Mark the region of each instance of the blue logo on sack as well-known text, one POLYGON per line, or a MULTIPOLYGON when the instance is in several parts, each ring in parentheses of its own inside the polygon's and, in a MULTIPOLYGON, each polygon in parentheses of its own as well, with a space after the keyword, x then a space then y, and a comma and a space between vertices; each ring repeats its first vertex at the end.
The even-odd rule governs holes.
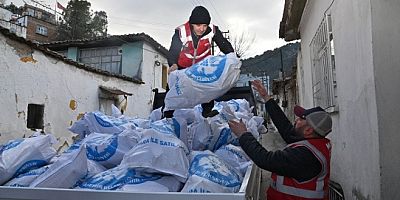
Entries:
POLYGON ((234 100, 230 100, 232 101, 228 101, 228 104, 233 107, 235 112, 238 112, 240 108, 240 106, 238 102, 234 100))
POLYGON ((47 164, 47 162, 43 160, 31 160, 26 162, 17 169, 13 176, 13 178, 17 177, 18 175, 23 174, 31 170, 39 168, 47 164))
POLYGON ((228 146, 225 146, 220 149, 223 150, 224 150, 229 152, 235 155, 240 159, 244 159, 243 155, 237 150, 233 148, 228 146))
POLYGON ((40 168, 31 170, 23 174, 18 175, 16 178, 19 178, 27 176, 37 176, 42 174, 48 170, 49 169, 49 165, 41 167, 40 168))
POLYGON ((220 160, 217 156, 209 154, 199 154, 194 157, 189 170, 189 175, 196 175, 226 187, 236 187, 241 185, 241 177, 236 173, 232 167, 226 164, 220 160))
POLYGON ((16 139, 18 140, 13 140, 8 142, 8 143, 3 146, 0 146, 0 154, 4 151, 8 150, 17 146, 25 140, 23 139, 16 139))
POLYGON ((197 63, 191 67, 186 70, 185 73, 189 78, 196 82, 203 83, 212 83, 218 80, 221 76, 224 70, 226 61, 226 56, 214 56, 205 59, 197 63))
POLYGON ((162 175, 153 174, 150 176, 141 175, 131 176, 126 176, 124 182, 127 184, 140 184, 149 181, 154 181, 160 179, 161 179, 162 175))
POLYGON ((101 125, 103 127, 108 127, 119 126, 127 123, 127 121, 119 119, 111 119, 101 113, 96 112, 92 114, 94 115, 94 116, 99 125, 101 125))
POLYGON ((228 144, 228 141, 231 137, 231 130, 228 128, 223 128, 221 131, 216 143, 214 146, 213 151, 217 150, 218 149, 222 146, 228 144))
POLYGON ((92 139, 87 141, 86 145, 87 151, 87 155, 88 159, 96 161, 105 161, 109 159, 110 157, 114 155, 118 146, 118 142, 117 135, 112 135, 111 137, 105 138, 103 136, 92 138, 90 138, 92 139), (105 146, 104 150, 99 149, 98 150, 98 146, 105 146))
POLYGON ((175 134, 179 139, 180 135, 180 125, 178 121, 174 118, 172 118, 172 124, 167 121, 168 120, 162 120, 151 123, 150 128, 151 128, 159 132, 166 134, 175 134))
POLYGON ((78 149, 79 149, 80 146, 82 141, 80 141, 82 140, 78 141, 71 145, 68 149, 63 152, 65 153, 70 153, 78 149))
POLYGON ((160 179, 163 176, 157 175, 146 176, 139 174, 133 169, 128 169, 114 168, 96 175, 88 179, 83 183, 78 186, 84 188, 96 189, 109 190, 114 190, 126 184, 139 184, 143 183, 147 181, 152 181, 160 179))

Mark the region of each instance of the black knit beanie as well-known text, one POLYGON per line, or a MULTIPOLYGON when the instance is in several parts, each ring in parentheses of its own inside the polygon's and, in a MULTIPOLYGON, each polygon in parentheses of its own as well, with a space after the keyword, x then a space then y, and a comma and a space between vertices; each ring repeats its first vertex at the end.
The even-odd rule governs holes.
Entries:
POLYGON ((194 8, 189 19, 189 23, 192 24, 210 24, 211 17, 210 16, 208 11, 205 7, 201 6, 198 6, 194 8))

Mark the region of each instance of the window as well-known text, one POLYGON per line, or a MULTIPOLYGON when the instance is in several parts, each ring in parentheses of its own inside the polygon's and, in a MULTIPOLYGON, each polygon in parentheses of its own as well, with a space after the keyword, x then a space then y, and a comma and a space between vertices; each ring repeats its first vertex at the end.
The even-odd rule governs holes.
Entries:
POLYGON ((34 16, 35 11, 31 8, 28 8, 27 11, 29 16, 34 16))
POLYGON ((83 63, 102 70, 108 71, 115 74, 121 74, 121 64, 122 60, 121 51, 118 47, 105 47, 103 48, 99 48, 81 49, 80 51, 79 58, 79 62, 83 63))
POLYGON ((126 109, 128 97, 128 96, 132 96, 132 93, 125 92, 119 89, 115 88, 110 88, 103 86, 99 86, 99 110, 104 113, 108 115, 112 115, 112 104, 113 104, 118 107, 120 107, 122 114, 126 109))
POLYGON ((46 36, 48 35, 48 31, 47 27, 41 26, 42 25, 37 25, 36 28, 36 33, 41 35, 46 36))
POLYGON ((28 111, 27 124, 27 128, 34 129, 43 129, 44 125, 43 121, 44 111, 44 105, 32 104, 28 104, 28 111))
POLYGON ((313 81, 313 98, 315 106, 320 106, 331 111, 337 111, 337 107, 336 103, 337 99, 337 87, 335 69, 335 55, 334 50, 331 17, 330 15, 326 15, 319 27, 315 35, 310 44, 313 81))
POLYGON ((162 65, 162 88, 166 89, 167 85, 168 69, 169 67, 166 65, 162 65))

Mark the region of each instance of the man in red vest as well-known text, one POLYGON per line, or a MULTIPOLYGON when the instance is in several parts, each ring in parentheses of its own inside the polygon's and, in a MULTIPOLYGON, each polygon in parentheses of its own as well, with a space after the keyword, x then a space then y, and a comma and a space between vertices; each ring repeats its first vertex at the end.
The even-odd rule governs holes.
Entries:
MULTIPOLYGON (((200 61, 211 54, 212 41, 214 41, 222 52, 227 54, 235 51, 227 39, 223 37, 222 33, 217 26, 210 24, 211 18, 207 9, 202 6, 197 6, 192 11, 189 21, 181 25, 175 29, 175 32, 172 38, 171 45, 169 50, 168 61, 170 67, 168 73, 178 69, 185 69, 200 61)), ((214 100, 209 103, 202 104, 204 117, 210 117, 219 113, 215 112, 211 111, 214 105, 214 100)), ((171 117, 173 110, 163 114, 167 117, 171 117)))
POLYGON ((332 120, 329 114, 320 107, 316 107, 309 109, 305 109, 299 106, 294 107, 294 112, 297 117, 293 126, 275 101, 268 95, 266 90, 259 79, 252 82, 254 89, 258 91, 260 95, 265 101, 266 109, 281 136, 288 144, 283 150, 271 151, 266 150, 247 130, 246 125, 241 121, 230 120, 229 125, 232 132, 239 138, 240 146, 258 167, 272 172, 272 182, 267 191, 267 200, 293 200, 328 199, 328 185, 330 174, 330 167, 331 147, 330 140, 325 137, 331 132, 332 126, 332 120))

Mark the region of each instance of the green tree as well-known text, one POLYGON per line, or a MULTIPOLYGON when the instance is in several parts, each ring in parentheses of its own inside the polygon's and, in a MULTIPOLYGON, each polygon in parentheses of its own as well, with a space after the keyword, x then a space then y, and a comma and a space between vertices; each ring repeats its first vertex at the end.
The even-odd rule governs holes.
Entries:
POLYGON ((93 19, 92 17, 93 15, 90 11, 91 3, 85 0, 70 0, 66 8, 63 12, 63 19, 60 23, 58 27, 58 40, 73 40, 77 39, 88 38, 103 35, 107 35, 107 14, 103 11, 95 12, 93 19))
POLYGON ((92 37, 101 36, 107 36, 107 27, 108 23, 107 19, 107 15, 105 11, 96 11, 94 14, 94 15, 90 24, 91 24, 92 32, 92 37))
POLYGON ((13 4, 13 3, 12 1, 9 5, 5 5, 4 8, 5 9, 10 11, 14 14, 18 14, 21 15, 22 13, 23 7, 21 6, 22 7, 17 7, 17 6, 13 4))

